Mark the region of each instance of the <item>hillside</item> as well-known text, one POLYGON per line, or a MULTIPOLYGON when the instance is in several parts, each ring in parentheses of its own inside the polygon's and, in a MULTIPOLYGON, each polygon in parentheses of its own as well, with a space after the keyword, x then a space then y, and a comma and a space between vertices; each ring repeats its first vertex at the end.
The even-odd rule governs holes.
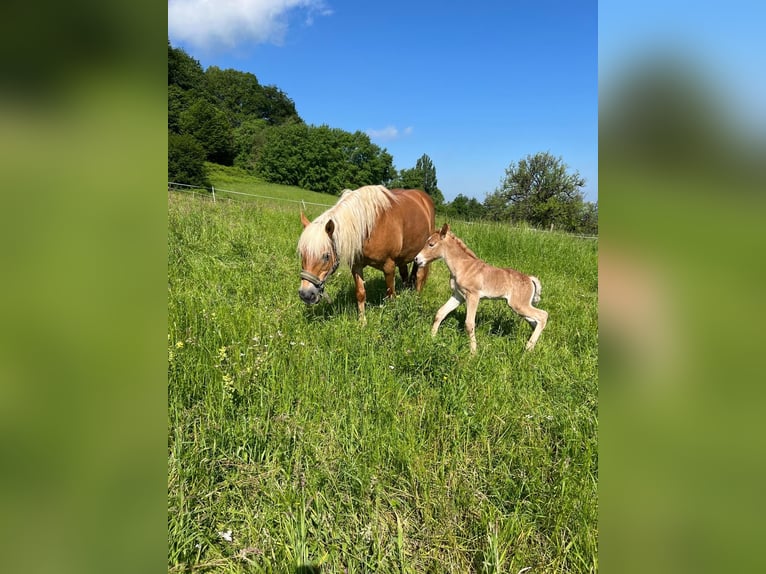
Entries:
MULTIPOLYGON (((529 566, 540 572, 591 572, 597 568, 597 247, 594 241, 500 225, 451 222, 455 232, 485 260, 538 275, 544 284, 541 307, 550 312, 550 321, 533 354, 523 351, 530 327, 500 302, 482 301, 477 316, 478 355, 470 357, 462 307, 446 319, 436 339, 428 334, 435 311, 449 297, 448 271, 437 261, 422 294, 400 291, 397 299, 385 302, 382 273, 367 270, 368 306, 366 327, 359 326, 349 269, 341 267, 327 287, 333 302, 306 308, 297 296, 299 264, 295 250, 300 230, 299 204, 279 200, 209 201, 173 192, 169 193, 168 272, 168 557, 170 570, 209 569, 225 572, 426 572, 517 572, 529 566)), ((296 201, 316 199, 312 192, 239 182, 237 173, 228 169, 210 172, 216 184, 296 201)), ((325 209, 307 204, 307 215, 313 218, 325 209)))

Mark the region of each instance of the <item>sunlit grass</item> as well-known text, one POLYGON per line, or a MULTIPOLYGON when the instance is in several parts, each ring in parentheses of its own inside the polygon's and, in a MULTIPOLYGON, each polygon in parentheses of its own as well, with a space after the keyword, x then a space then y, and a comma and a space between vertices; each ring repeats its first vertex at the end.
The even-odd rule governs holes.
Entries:
MULTIPOLYGON (((531 328, 500 301, 481 301, 477 316, 478 355, 472 358, 463 325, 465 308, 458 308, 444 323, 436 339, 428 333, 436 310, 449 296, 448 271, 437 261, 422 294, 400 290, 397 299, 383 302, 385 288, 381 272, 367 270, 368 295, 367 326, 359 326, 350 272, 342 267, 327 287, 333 302, 305 308, 297 296, 299 264, 294 250, 301 230, 298 205, 287 202, 208 202, 179 194, 169 195, 168 342, 168 503, 169 569, 206 568, 219 572, 514 572, 530 566, 533 572, 590 572, 597 566, 597 286, 596 245, 593 241, 502 226, 451 222, 453 230, 485 260, 538 275, 544 284, 541 307, 550 312, 550 322, 532 354, 523 352, 531 328)), ((310 217, 324 211, 314 205, 310 217)))
MULTIPOLYGON (((306 202, 310 204, 320 204, 330 207, 339 199, 329 194, 310 191, 298 187, 269 183, 251 174, 240 168, 224 166, 206 162, 206 172, 210 181, 215 188, 217 197, 230 198, 242 201, 262 201, 269 198, 277 198, 281 202, 306 202), (233 191, 239 193, 229 193, 225 190, 233 191)), ((320 207, 319 212, 324 211, 328 207, 320 207)), ((339 194, 343 190, 337 190, 339 194)))

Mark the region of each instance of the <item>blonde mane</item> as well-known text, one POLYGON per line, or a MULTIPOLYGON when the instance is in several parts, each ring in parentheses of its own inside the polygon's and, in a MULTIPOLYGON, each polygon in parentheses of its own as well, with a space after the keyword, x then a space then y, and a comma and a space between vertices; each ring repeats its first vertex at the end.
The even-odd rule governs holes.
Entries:
POLYGON ((339 259, 351 266, 356 258, 360 255, 365 241, 369 236, 380 213, 389 209, 396 198, 388 189, 381 185, 359 187, 355 190, 345 189, 336 205, 324 212, 305 228, 298 242, 298 252, 317 260, 323 253, 332 250, 331 241, 325 230, 325 224, 332 219, 335 225, 333 237, 339 259))

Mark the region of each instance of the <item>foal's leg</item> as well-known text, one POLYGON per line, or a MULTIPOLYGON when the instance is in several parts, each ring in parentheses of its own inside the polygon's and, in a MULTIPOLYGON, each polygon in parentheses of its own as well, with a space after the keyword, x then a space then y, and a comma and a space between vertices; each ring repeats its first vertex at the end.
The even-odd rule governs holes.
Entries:
POLYGON ((466 302, 467 310, 466 312, 465 327, 470 339, 470 349, 472 354, 476 354, 477 346, 475 332, 475 317, 478 305, 480 299, 478 295, 472 293, 467 296, 466 302))
POLYGON ((450 298, 437 312, 431 331, 432 336, 435 336, 441 323, 447 315, 459 306, 463 301, 462 296, 455 292, 450 298))
POLYGON ((355 284, 356 295, 358 306, 359 320, 362 324, 366 323, 365 310, 366 293, 363 275, 363 268, 352 267, 352 273, 355 284))
POLYGON ((536 322, 534 330, 526 346, 526 350, 531 351, 535 345, 547 323, 548 315, 546 311, 532 307, 536 314, 535 320, 536 322))
POLYGON ((509 297, 508 303, 514 311, 520 315, 530 323, 534 325, 534 329, 532 334, 526 345, 526 350, 530 351, 535 347, 536 343, 547 323, 548 313, 545 311, 532 306, 531 302, 526 304, 520 304, 509 297))

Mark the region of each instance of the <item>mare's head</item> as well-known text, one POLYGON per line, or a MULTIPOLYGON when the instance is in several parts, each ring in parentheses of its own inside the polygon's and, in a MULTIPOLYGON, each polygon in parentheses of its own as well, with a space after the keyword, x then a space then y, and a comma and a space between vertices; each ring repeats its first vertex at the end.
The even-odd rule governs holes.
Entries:
POLYGON ((335 225, 332 219, 327 220, 325 224, 311 223, 301 212, 301 219, 304 229, 298 244, 298 249, 301 259, 301 282, 299 290, 299 296, 308 306, 318 303, 323 296, 325 283, 337 268, 340 262, 333 238, 335 225))
POLYGON ((444 241, 449 231, 449 226, 446 222, 441 229, 431 234, 428 238, 424 246, 416 256, 415 261, 419 267, 436 260, 443 258, 444 254, 444 241))

